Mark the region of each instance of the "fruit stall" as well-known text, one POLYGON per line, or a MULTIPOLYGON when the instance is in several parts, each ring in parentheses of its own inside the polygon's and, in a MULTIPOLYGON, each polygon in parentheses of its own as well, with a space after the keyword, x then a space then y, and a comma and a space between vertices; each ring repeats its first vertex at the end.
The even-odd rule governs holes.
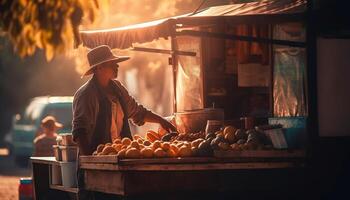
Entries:
MULTIPOLYGON (((311 59, 307 59, 310 49, 305 47, 309 34, 306 30, 306 22, 307 0, 280 0, 278 1, 267 1, 211 7, 188 14, 145 23, 107 30, 89 31, 81 31, 82 45, 91 48, 105 43, 114 49, 125 49, 170 55, 169 62, 173 67, 174 91, 174 115, 168 118, 177 127, 178 133, 168 133, 163 130, 150 130, 143 134, 134 134, 132 139, 123 138, 99 145, 92 155, 79 157, 77 163, 84 180, 79 189, 73 179, 68 187, 53 183, 53 171, 61 170, 61 182, 67 182, 66 164, 60 165, 56 158, 32 158, 35 194, 39 197, 44 193, 64 192, 56 195, 78 194, 91 191, 131 198, 137 197, 164 198, 174 197, 185 198, 250 197, 276 197, 292 189, 296 196, 303 191, 306 177, 307 159, 313 136, 307 129, 313 107, 308 96, 308 78, 307 67, 311 59), (133 45, 170 37, 171 50, 138 47, 133 45), (38 177, 43 171, 51 175, 48 177, 38 177)), ((66 157, 65 162, 71 161, 66 157)))

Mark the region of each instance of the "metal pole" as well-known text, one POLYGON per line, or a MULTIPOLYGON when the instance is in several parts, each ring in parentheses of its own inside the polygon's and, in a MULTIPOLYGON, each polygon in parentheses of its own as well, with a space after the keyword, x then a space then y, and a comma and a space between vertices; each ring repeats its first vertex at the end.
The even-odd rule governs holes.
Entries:
POLYGON ((176 29, 174 28, 176 27, 172 26, 171 43, 171 51, 172 49, 171 57, 171 61, 173 72, 173 91, 174 95, 173 104, 173 111, 174 113, 177 112, 177 101, 176 96, 177 98, 176 91, 176 84, 177 76, 176 78, 177 70, 177 56, 175 52, 176 52, 176 37, 174 33, 176 29))

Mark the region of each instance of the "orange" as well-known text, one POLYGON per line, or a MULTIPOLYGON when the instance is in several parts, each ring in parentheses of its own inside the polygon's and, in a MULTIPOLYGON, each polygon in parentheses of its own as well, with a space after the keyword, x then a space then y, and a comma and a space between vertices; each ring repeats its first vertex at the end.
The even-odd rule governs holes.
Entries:
POLYGON ((120 158, 125 158, 126 150, 127 149, 123 149, 119 151, 117 155, 119 159, 120 158))
POLYGON ((107 155, 112 152, 116 152, 116 150, 111 146, 105 146, 101 153, 103 154, 101 155, 107 155))
POLYGON ((161 144, 161 147, 164 151, 168 151, 170 148, 170 143, 169 142, 165 142, 161 144))
POLYGON ((139 144, 143 144, 144 140, 142 138, 138 138, 137 141, 139 144))
POLYGON ((97 153, 103 152, 102 151, 105 145, 103 144, 101 144, 97 146, 97 151, 96 149, 97 153))
POLYGON ((130 145, 132 147, 137 149, 141 148, 139 146, 139 143, 136 141, 132 141, 130 145))
POLYGON ((121 144, 121 139, 117 138, 113 140, 113 143, 116 144, 121 144))
POLYGON ((153 150, 150 148, 146 148, 142 149, 140 153, 141 153, 142 157, 147 158, 152 158, 153 156, 153 150))
POLYGON ((140 156, 141 155, 139 150, 135 148, 131 148, 125 152, 127 153, 125 154, 126 158, 134 158, 132 159, 136 158, 139 158, 140 156))
POLYGON ((138 135, 136 133, 133 137, 133 140, 137 140, 142 137, 138 135))
POLYGON ((122 142, 123 145, 130 145, 131 144, 131 140, 129 138, 125 137, 126 138, 123 138, 121 142, 122 142))
POLYGON ((112 145, 113 147, 116 151, 120 151, 121 150, 123 145, 121 144, 116 144, 112 145))
POLYGON ((157 148, 154 152, 154 155, 159 158, 166 157, 167 153, 162 149, 161 148, 157 148))
POLYGON ((181 157, 190 157, 192 153, 191 148, 189 148, 185 146, 184 146, 180 148, 179 151, 178 155, 181 157))
POLYGON ((157 140, 158 141, 155 141, 152 145, 152 149, 154 149, 154 150, 161 147, 161 142, 157 140))

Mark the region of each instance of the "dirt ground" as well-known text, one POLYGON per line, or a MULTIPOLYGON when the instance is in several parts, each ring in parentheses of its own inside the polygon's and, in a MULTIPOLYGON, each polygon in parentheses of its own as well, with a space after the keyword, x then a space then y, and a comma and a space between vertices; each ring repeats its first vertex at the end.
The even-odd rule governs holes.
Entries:
POLYGON ((6 156, 0 156, 0 200, 18 200, 18 189, 19 181, 20 177, 26 177, 30 176, 30 168, 20 168, 15 165, 12 157, 6 156))

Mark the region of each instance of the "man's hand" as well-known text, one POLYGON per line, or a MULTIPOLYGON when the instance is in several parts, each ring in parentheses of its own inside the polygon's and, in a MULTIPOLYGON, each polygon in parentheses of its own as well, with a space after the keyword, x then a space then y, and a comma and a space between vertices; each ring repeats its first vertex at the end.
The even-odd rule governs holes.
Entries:
POLYGON ((148 112, 146 115, 144 120, 147 122, 155 123, 159 123, 163 129, 164 129, 168 132, 177 132, 177 130, 173 124, 172 124, 168 121, 162 117, 152 112, 148 112))
POLYGON ((164 129, 168 132, 177 132, 177 130, 175 126, 165 119, 161 117, 160 116, 159 123, 162 127, 164 129))

